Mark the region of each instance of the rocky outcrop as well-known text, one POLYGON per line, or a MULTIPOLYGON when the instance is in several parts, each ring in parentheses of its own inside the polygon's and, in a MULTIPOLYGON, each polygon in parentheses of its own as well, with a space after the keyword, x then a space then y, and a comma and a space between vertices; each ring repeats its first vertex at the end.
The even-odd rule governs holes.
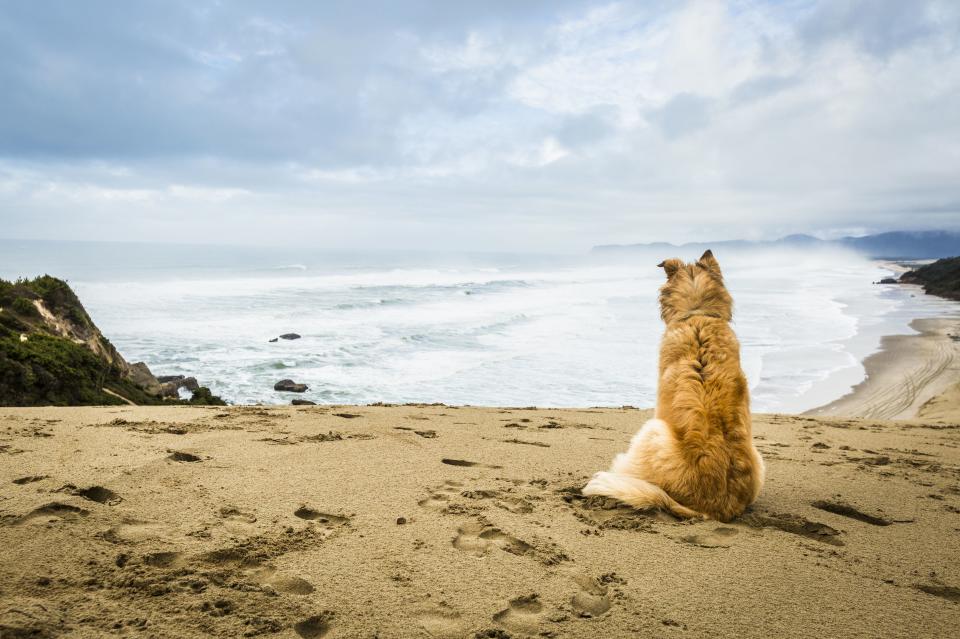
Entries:
POLYGON ((129 365, 127 374, 130 380, 144 389, 149 394, 160 396, 162 393, 162 385, 158 380, 151 372, 147 365, 142 361, 129 365))
POLYGON ((275 391, 303 393, 308 390, 307 384, 297 383, 290 379, 285 379, 278 382, 273 386, 275 391))
POLYGON ((293 340, 300 339, 301 337, 302 336, 296 333, 286 333, 279 336, 280 339, 289 340, 293 340))
POLYGON ((299 406, 304 405, 315 405, 317 403, 309 400, 299 399, 294 399, 291 401, 291 405, 299 406))
MULTIPOLYGON (((0 281, 0 405, 18 406, 115 404, 119 403, 156 404, 163 402, 164 386, 142 361, 130 365, 96 326, 68 284, 48 275, 31 280, 0 281)), ((189 403, 223 404, 221 399, 203 388, 201 394, 195 392, 189 403)), ((202 388, 193 380, 194 389, 202 388)))
POLYGON ((175 398, 179 398, 179 390, 183 388, 194 393, 201 388, 195 377, 187 377, 183 375, 174 375, 172 376, 162 376, 157 378, 160 383, 160 395, 164 397, 175 398))

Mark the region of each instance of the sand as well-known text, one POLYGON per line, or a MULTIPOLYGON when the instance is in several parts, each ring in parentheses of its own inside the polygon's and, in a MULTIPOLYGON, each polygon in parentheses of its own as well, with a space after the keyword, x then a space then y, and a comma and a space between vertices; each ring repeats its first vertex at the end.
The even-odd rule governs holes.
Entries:
POLYGON ((0 637, 416 637, 946 637, 960 628, 960 431, 959 424, 756 415, 755 434, 768 466, 768 482, 758 503, 735 523, 679 522, 661 514, 636 512, 603 499, 583 499, 578 490, 593 471, 604 468, 650 413, 634 409, 538 410, 431 406, 385 407, 148 407, 0 409, 0 637))
POLYGON ((882 338, 880 351, 864 359, 866 378, 847 395, 825 406, 806 412, 812 416, 853 416, 882 419, 908 419, 916 416, 947 421, 960 421, 960 401, 935 401, 938 397, 948 393, 960 400, 960 317, 913 320, 911 326, 917 334, 888 336, 882 338), (930 403, 939 403, 938 409, 931 408, 930 403))

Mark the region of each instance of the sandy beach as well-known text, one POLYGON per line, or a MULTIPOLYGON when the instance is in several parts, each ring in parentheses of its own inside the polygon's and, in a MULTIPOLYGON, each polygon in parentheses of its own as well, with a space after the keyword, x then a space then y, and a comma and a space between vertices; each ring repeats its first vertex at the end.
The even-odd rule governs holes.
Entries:
POLYGON ((415 406, 174 408, 152 407, 1 409, 0 420, 0 636, 283 637, 875 637, 945 637, 960 625, 960 425, 757 414, 754 433, 768 465, 768 481, 759 502, 734 523, 682 522, 581 497, 579 489, 592 472, 605 467, 650 412, 633 409, 505 409, 421 405, 415 406))

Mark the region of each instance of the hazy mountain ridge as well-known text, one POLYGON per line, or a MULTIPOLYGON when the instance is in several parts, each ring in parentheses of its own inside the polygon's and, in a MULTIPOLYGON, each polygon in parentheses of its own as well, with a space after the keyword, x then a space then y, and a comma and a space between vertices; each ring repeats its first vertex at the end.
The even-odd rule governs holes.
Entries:
POLYGON ((664 242, 642 243, 622 245, 601 245, 593 248, 592 253, 611 254, 627 254, 640 251, 672 251, 694 252, 709 249, 738 250, 764 248, 845 248, 853 250, 872 258, 901 259, 924 259, 948 257, 960 254, 960 232, 942 231, 897 231, 857 237, 850 236, 832 240, 823 240, 809 235, 797 234, 770 241, 731 240, 710 242, 696 242, 677 245, 664 242))

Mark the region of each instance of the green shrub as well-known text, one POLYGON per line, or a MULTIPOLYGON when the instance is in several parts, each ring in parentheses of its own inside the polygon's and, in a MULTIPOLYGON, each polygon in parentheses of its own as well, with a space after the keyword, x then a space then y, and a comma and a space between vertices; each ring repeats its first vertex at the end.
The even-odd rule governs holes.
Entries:
MULTIPOLYGON (((33 279, 19 279, 14 282, 0 280, 0 306, 5 306, 17 303, 16 299, 25 298, 29 300, 39 297, 50 311, 65 316, 74 322, 84 326, 89 326, 91 321, 75 293, 65 281, 48 275, 44 275, 33 279)), ((18 311, 25 315, 36 316, 35 309, 29 310, 20 302, 20 307, 18 311)))
POLYGON ((18 335, 8 335, 0 340, 0 404, 11 406, 65 405, 118 404, 120 400, 102 392, 103 383, 111 377, 119 378, 119 371, 110 367, 89 350, 66 339, 40 334, 31 334, 27 342, 21 342, 18 335))
POLYGON ((0 306, 7 306, 11 304, 16 297, 14 284, 10 282, 0 279, 0 306))
POLYGON ((8 332, 16 332, 18 337, 21 332, 25 332, 29 330, 29 326, 18 318, 17 316, 8 311, 0 310, 0 330, 0 337, 6 336, 8 332))
POLYGON ((35 317, 39 315, 38 311, 31 300, 25 297, 17 297, 13 302, 11 306, 12 310, 21 315, 35 317))

